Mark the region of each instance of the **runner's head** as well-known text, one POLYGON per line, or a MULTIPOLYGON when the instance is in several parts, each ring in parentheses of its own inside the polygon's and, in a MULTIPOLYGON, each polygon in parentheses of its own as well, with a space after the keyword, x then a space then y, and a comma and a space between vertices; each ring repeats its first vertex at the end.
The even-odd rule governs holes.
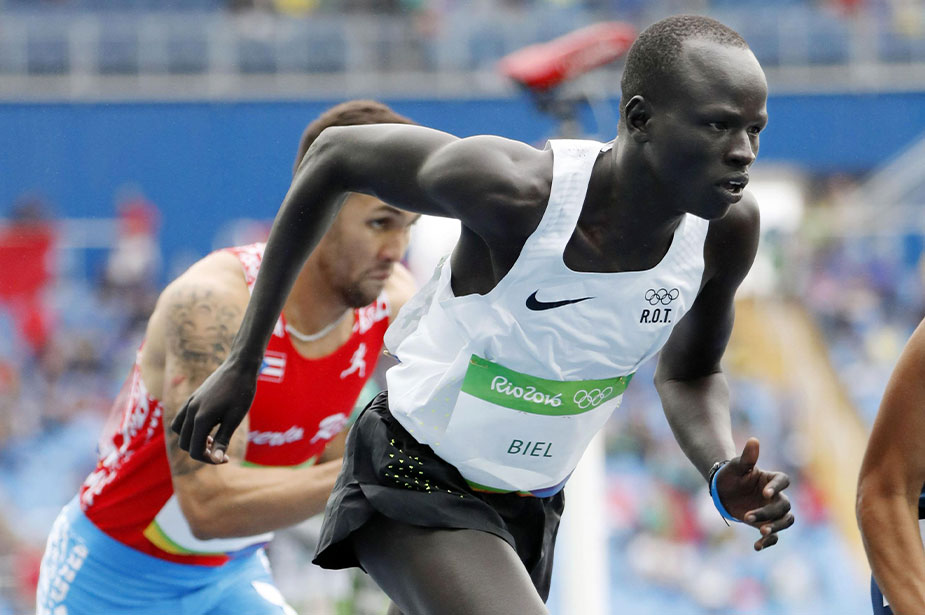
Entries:
POLYGON ((638 146, 644 166, 664 196, 683 204, 684 210, 708 219, 720 217, 742 197, 748 170, 758 153, 758 134, 766 124, 767 83, 760 65, 741 36, 717 21, 701 16, 674 16, 658 22, 643 31, 629 52, 622 81, 621 128, 630 142, 638 146))
POLYGON ((316 119, 307 125, 302 134, 299 145, 293 169, 294 176, 307 151, 325 128, 336 126, 342 126, 395 123, 400 124, 416 124, 412 120, 395 112, 386 105, 375 100, 352 100, 338 104, 325 111, 316 119))

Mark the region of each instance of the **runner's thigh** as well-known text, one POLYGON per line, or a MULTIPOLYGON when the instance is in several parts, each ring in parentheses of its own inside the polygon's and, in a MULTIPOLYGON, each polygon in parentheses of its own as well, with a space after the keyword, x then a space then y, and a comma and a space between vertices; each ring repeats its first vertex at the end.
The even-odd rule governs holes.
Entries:
POLYGON ((365 569, 394 602, 404 615, 495 615, 515 613, 522 615, 548 615, 547 610, 522 563, 511 546, 499 537, 482 531, 463 529, 458 530, 427 528, 406 525, 378 515, 353 535, 353 544, 357 557, 365 569))

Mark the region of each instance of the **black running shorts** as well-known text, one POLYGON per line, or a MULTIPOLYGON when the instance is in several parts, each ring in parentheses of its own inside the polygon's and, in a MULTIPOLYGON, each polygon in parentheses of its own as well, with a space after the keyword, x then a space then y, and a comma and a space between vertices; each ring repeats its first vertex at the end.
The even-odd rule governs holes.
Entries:
POLYGON ((420 527, 481 530, 496 535, 514 547, 544 602, 548 596, 556 535, 564 505, 564 492, 545 498, 522 496, 516 493, 486 493, 473 491, 455 467, 438 457, 431 448, 416 441, 393 417, 388 409, 387 394, 383 392, 376 396, 364 410, 348 435, 343 466, 326 507, 320 540, 313 562, 321 567, 335 569, 360 566, 353 551, 349 537, 378 513, 399 522, 420 527))

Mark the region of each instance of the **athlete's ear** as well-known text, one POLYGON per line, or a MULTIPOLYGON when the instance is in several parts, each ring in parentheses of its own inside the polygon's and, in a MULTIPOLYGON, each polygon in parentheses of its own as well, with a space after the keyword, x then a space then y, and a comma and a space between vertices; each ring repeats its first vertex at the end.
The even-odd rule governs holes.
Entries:
POLYGON ((636 95, 626 102, 624 109, 625 118, 629 136, 635 141, 641 143, 649 140, 648 127, 652 115, 650 103, 645 98, 640 95, 636 95))

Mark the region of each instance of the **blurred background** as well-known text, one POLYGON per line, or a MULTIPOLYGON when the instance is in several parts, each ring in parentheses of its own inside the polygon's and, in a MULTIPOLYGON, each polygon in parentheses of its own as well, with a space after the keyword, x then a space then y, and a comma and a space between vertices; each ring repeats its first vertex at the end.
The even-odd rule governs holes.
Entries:
MULTIPOLYGON (((166 282, 212 249, 262 239, 287 187, 302 127, 330 105, 355 97, 377 98, 420 123, 462 136, 491 132, 540 146, 552 135, 581 135, 608 141, 615 136, 622 52, 632 33, 669 14, 682 12, 712 15, 743 34, 769 75, 769 121, 751 185, 762 207, 763 236, 757 262, 739 295, 735 333, 726 357, 738 446, 751 434, 761 438, 761 465, 789 471, 797 523, 772 550, 752 552, 753 531, 725 525, 713 508, 702 479, 683 457, 668 428, 651 384, 654 363, 640 371, 603 435, 603 458, 588 493, 590 510, 600 532, 590 547, 565 530, 550 605, 553 614, 578 613, 573 578, 586 579, 584 593, 603 593, 602 614, 868 614, 868 571, 854 520, 853 497, 860 458, 890 370, 907 337, 922 317, 925 173, 925 8, 919 0, 77 0, 0 0, 0 615, 31 613, 38 564, 51 521, 94 465, 97 436, 130 364, 157 294, 166 282), (585 33, 557 47, 526 48, 578 31, 585 33), (609 34, 580 29, 603 22, 613 26, 609 34)), ((361 573, 325 574, 309 565, 317 519, 281 534, 270 549, 280 586, 299 612, 337 615, 384 613, 384 599, 361 573)), ((453 244, 454 225, 427 219, 417 226, 408 259, 419 280, 453 244)))

